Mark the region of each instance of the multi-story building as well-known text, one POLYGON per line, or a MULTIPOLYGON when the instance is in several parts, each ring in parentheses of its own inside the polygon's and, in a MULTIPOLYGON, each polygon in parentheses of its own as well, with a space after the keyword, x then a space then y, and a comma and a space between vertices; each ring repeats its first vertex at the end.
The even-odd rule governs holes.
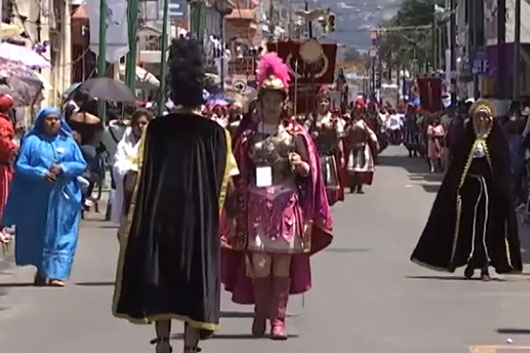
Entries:
MULTIPOLYGON (((514 66, 515 0, 486 0, 482 1, 466 0, 457 0, 457 69, 459 80, 459 95, 463 97, 480 96, 494 96, 500 98, 512 98, 512 93, 514 66)), ((521 95, 530 95, 530 29, 523 20, 530 17, 530 3, 521 0, 521 41, 519 78, 521 95)))

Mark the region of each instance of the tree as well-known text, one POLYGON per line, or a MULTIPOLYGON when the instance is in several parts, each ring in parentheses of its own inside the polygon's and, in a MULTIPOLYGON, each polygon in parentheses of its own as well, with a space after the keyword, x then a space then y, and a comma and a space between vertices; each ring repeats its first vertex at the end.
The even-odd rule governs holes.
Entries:
MULTIPOLYGON (((412 69, 411 64, 415 62, 422 66, 429 62, 431 55, 431 41, 432 35, 430 29, 410 29, 383 31, 379 53, 383 61, 392 66, 407 64, 409 69, 412 69)), ((405 0, 401 5, 396 15, 382 25, 382 29, 392 27, 396 28, 403 27, 417 27, 430 25, 432 23, 435 5, 444 6, 445 0, 405 0)))

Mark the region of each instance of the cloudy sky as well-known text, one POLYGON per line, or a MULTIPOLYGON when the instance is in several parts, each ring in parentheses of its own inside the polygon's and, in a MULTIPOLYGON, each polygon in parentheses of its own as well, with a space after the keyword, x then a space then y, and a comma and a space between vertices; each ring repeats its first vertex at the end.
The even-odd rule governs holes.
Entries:
MULTIPOLYGON (((330 7, 332 12, 336 13, 336 32, 328 36, 329 39, 351 46, 361 49, 367 49, 370 44, 370 29, 376 27, 383 21, 393 16, 396 12, 402 0, 309 0, 310 8, 325 8, 330 7)), ((299 8, 303 7, 303 1, 297 0, 293 0, 293 7, 299 8)))

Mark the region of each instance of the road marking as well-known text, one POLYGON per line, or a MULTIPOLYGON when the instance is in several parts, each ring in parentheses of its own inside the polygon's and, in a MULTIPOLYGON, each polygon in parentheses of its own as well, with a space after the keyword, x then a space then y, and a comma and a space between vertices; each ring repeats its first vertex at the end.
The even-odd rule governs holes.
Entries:
POLYGON ((502 353, 499 351, 503 350, 503 351, 507 350, 524 351, 530 351, 530 346, 525 346, 503 345, 477 345, 475 346, 470 346, 469 348, 469 352, 472 353, 502 353))

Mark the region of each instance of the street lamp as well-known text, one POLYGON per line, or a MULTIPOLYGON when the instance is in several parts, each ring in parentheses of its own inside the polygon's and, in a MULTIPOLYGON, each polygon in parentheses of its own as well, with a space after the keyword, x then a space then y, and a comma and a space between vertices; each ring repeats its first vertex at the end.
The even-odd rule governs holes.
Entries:
POLYGON ((221 50, 220 67, 220 71, 221 89, 223 93, 224 91, 225 79, 224 75, 225 57, 224 53, 225 51, 225 17, 232 13, 233 9, 227 0, 217 0, 214 5, 215 10, 220 14, 220 34, 221 50))

